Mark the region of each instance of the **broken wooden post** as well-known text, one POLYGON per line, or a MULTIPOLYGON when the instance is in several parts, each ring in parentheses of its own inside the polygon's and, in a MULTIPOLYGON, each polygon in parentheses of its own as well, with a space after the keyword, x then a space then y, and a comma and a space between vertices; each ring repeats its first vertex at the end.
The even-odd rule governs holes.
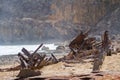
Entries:
POLYGON ((107 53, 108 53, 110 43, 109 40, 108 35, 108 31, 105 31, 102 37, 102 45, 100 49, 99 48, 99 53, 94 60, 93 71, 93 72, 97 72, 98 71, 99 72, 105 58, 106 54, 107 53))
POLYGON ((35 53, 36 55, 36 52, 43 46, 43 42, 32 54, 32 57, 35 53))
POLYGON ((18 57, 22 58, 26 63, 28 63, 28 59, 26 58, 19 52, 18 55, 18 57))
POLYGON ((22 52, 27 56, 30 57, 31 54, 26 50, 28 49, 22 48, 22 52))
POLYGON ((28 67, 31 68, 35 65, 35 61, 34 63, 35 58, 34 57, 37 51, 42 47, 43 43, 29 56, 28 67))
POLYGON ((53 59, 54 63, 57 63, 58 61, 56 57, 51 53, 51 55, 53 59))
POLYGON ((26 68, 26 65, 22 58, 20 58, 21 66, 22 69, 26 68))
POLYGON ((26 63, 29 61, 20 53, 18 53, 18 56, 20 60, 21 64, 21 68, 23 69, 27 67, 26 63))
POLYGON ((84 42, 84 40, 86 37, 85 33, 84 35, 83 32, 82 32, 69 44, 69 48, 72 49, 78 49, 80 45, 84 42))
POLYGON ((41 63, 44 59, 46 57, 45 53, 40 59, 39 62, 38 62, 36 67, 39 67, 41 63))

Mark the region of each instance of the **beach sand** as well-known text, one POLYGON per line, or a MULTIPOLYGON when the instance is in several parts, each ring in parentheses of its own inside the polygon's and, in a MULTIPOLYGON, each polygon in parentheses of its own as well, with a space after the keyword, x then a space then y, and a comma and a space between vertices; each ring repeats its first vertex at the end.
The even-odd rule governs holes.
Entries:
MULTIPOLYGON (((71 76, 75 75, 73 76, 77 75, 90 74, 92 72, 92 68, 93 68, 92 62, 82 63, 70 63, 70 64, 62 62, 59 62, 59 63, 46 66, 39 70, 40 72, 41 70, 41 75, 38 77, 47 77, 62 76, 71 76)), ((102 72, 109 73, 115 75, 113 74, 118 75, 120 75, 120 53, 116 54, 118 55, 114 54, 111 56, 106 56, 103 64, 101 70, 102 72)), ((0 72, 0 80, 11 80, 15 78, 16 78, 17 74, 18 76, 19 71, 9 71, 7 72, 0 72)), ((5 64, 7 65, 1 65, 0 68, 5 68, 14 67, 19 64, 17 63, 16 62, 13 66, 13 64, 9 65, 5 64)), ((103 79, 99 79, 97 80, 101 80, 103 79)), ((118 80, 120 80, 119 78, 118 80)))

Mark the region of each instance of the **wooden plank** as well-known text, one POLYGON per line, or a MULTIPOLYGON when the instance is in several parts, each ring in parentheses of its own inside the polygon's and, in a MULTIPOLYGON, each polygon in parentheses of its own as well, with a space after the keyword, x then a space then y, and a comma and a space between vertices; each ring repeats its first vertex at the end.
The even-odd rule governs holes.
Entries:
POLYGON ((69 43, 69 48, 72 49, 79 49, 80 51, 81 47, 83 47, 85 43, 85 39, 88 35, 88 33, 90 30, 89 28, 84 34, 81 30, 81 32, 74 40, 73 38, 73 42, 72 40, 70 44, 69 43))
POLYGON ((53 59, 54 63, 57 63, 58 61, 56 57, 51 53, 51 55, 53 59))
POLYGON ((37 66, 35 67, 39 67, 39 66, 46 56, 45 53, 43 56, 37 64, 37 66))
POLYGON ((27 63, 28 63, 28 59, 26 58, 19 52, 18 55, 18 57, 22 58, 22 60, 23 60, 27 63))
POLYGON ((31 55, 27 49, 23 48, 22 47, 22 52, 27 56, 29 57, 31 55))
POLYGON ((27 67, 24 62, 22 58, 19 58, 21 63, 21 67, 22 69, 27 68, 27 67))
POLYGON ((69 44, 69 48, 72 49, 77 49, 83 42, 86 36, 82 33, 84 32, 82 32, 69 44))
POLYGON ((41 44, 29 57, 28 66, 29 68, 33 68, 36 64, 36 63, 40 57, 39 53, 38 55, 37 52, 40 48, 41 48, 43 44, 41 44))
POLYGON ((33 67, 35 67, 36 63, 37 65, 38 60, 42 58, 43 57, 38 54, 35 54, 33 57, 33 67))
POLYGON ((38 47, 32 54, 33 56, 43 45, 43 43, 39 46, 38 47))
POLYGON ((108 50, 110 42, 108 35, 108 31, 105 31, 102 37, 102 47, 106 52, 108 50))
POLYGON ((101 50, 100 50, 99 54, 96 54, 94 60, 93 68, 93 72, 99 72, 105 58, 105 51, 101 50))

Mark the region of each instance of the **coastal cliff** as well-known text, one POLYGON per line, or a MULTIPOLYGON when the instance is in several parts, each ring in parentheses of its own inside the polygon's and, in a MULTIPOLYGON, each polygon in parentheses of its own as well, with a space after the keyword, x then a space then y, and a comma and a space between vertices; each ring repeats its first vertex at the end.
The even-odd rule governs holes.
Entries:
POLYGON ((0 0, 0 42, 1 44, 18 43, 23 43, 21 42, 28 43, 34 43, 44 41, 48 42, 48 41, 52 42, 57 40, 58 41, 68 40, 76 36, 81 30, 85 31, 87 28, 91 28, 92 33, 93 35, 97 34, 101 34, 99 33, 104 30, 108 30, 112 33, 110 34, 120 34, 120 15, 119 17, 120 11, 120 0, 0 0))

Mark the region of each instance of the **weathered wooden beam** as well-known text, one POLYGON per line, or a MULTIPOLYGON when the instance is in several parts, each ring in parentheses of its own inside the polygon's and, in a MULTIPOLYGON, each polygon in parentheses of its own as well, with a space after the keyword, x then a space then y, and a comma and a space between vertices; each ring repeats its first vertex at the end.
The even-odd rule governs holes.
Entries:
POLYGON ((52 58, 53 57, 49 57, 48 61, 50 61, 52 58))
POLYGON ((38 67, 36 68, 42 68, 42 67, 47 65, 48 64, 48 60, 47 62, 44 58, 40 63, 38 67))
POLYGON ((108 31, 105 31, 103 35, 102 36, 102 47, 104 50, 108 50, 110 43, 110 41, 108 35, 108 31))
POLYGON ((22 47, 22 51, 26 56, 30 57, 30 55, 31 55, 27 49, 23 48, 22 47))
POLYGON ((70 50, 71 49, 75 49, 79 48, 79 46, 83 43, 86 36, 82 33, 84 32, 81 32, 74 40, 73 38, 73 42, 72 40, 70 44, 69 45, 70 50))
POLYGON ((28 59, 26 58, 19 52, 18 55, 19 58, 23 58, 21 59, 23 60, 27 63, 28 63, 28 59))
POLYGON ((94 59, 93 72, 99 72, 105 58, 106 54, 107 53, 108 53, 110 45, 110 41, 108 35, 108 31, 105 31, 102 37, 102 44, 100 49, 99 50, 99 54, 95 56, 97 57, 94 59))
POLYGON ((86 40, 84 39, 88 36, 88 32, 91 30, 89 28, 85 33, 81 32, 74 40, 73 38, 73 42, 72 40, 70 44, 69 43, 69 48, 72 49, 76 49, 80 50, 84 48, 84 45, 89 41, 90 42, 96 39, 94 38, 89 38, 86 40))
POLYGON ((51 53, 51 55, 53 59, 54 63, 57 63, 58 61, 56 57, 51 53))
POLYGON ((22 68, 27 68, 27 65, 29 60, 28 60, 22 56, 18 56, 21 63, 21 68, 24 69, 22 68))
POLYGON ((42 58, 41 57, 39 62, 38 62, 36 67, 39 67, 41 63, 44 59, 46 57, 45 53, 42 58))
POLYGON ((22 69, 27 68, 27 67, 25 63, 22 58, 19 58, 19 59, 21 63, 21 67, 22 69))
MULTIPOLYGON (((34 54, 33 56, 31 56, 33 59, 34 60, 42 58, 43 57, 39 54, 38 53, 34 54)), ((31 58, 30 57, 30 59, 31 59, 31 58)))
POLYGON ((38 47, 32 54, 33 56, 43 45, 43 43, 39 46, 38 47))
POLYGON ((93 67, 93 71, 91 72, 99 72, 105 58, 105 51, 101 50, 100 49, 99 54, 96 54, 94 60, 93 67))
POLYGON ((29 56, 28 57, 29 59, 28 63, 27 63, 29 68, 33 68, 36 64, 36 63, 40 57, 39 53, 38 55, 37 52, 40 48, 41 48, 43 44, 42 44, 29 56))
POLYGON ((98 54, 98 50, 96 49, 91 49, 89 50, 82 50, 78 52, 79 53, 75 55, 75 56, 80 58, 92 55, 98 54))
POLYGON ((43 57, 38 54, 35 54, 33 57, 33 67, 35 67, 36 63, 37 65, 38 60, 42 58, 43 57))

